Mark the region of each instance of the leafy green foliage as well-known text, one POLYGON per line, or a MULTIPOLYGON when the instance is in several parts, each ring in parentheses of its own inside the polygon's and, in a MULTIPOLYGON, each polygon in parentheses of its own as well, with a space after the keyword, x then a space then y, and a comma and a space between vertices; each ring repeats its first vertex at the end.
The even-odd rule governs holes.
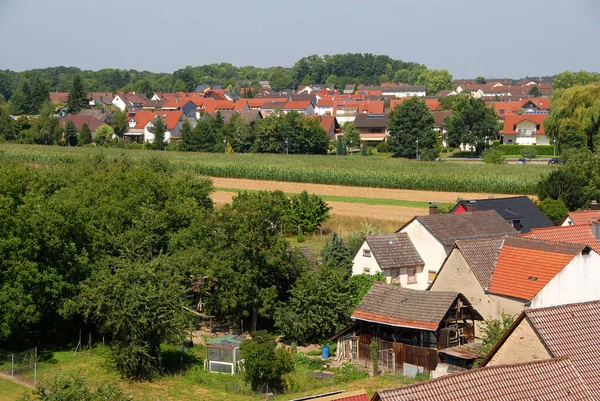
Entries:
POLYGON ((340 156, 345 155, 347 155, 347 150, 345 142, 342 136, 338 136, 336 142, 336 155, 340 156))
POLYGON ((504 164, 505 160, 503 152, 499 150, 494 148, 491 148, 487 150, 483 152, 482 151, 481 157, 484 163, 489 164, 504 164))
POLYGON ((92 142, 92 135, 88 125, 84 123, 81 128, 81 132, 79 134, 79 143, 83 145, 84 144, 88 144, 92 142))
POLYGON ((393 153, 393 157, 397 157, 416 158, 418 145, 419 153, 424 154, 429 150, 433 153, 437 153, 434 158, 439 154, 439 149, 437 149, 437 134, 434 130, 434 119, 433 115, 424 101, 416 97, 404 101, 390 113, 388 121, 388 129, 390 133, 390 137, 388 140, 389 146, 393 153))
POLYGON ((556 225, 560 223, 564 217, 568 214, 569 211, 563 202, 559 199, 553 199, 548 197, 543 200, 537 203, 537 205, 542 212, 546 215, 550 221, 556 225))
POLYGON ((358 305, 366 294, 372 287, 374 281, 385 282, 385 278, 381 272, 378 272, 374 275, 362 274, 358 275, 354 275, 350 277, 350 281, 352 298, 352 303, 354 307, 358 305))
POLYGON ((61 136, 62 131, 58 125, 58 119, 54 115, 54 111, 50 105, 46 104, 42 109, 38 118, 33 121, 30 133, 32 140, 39 144, 53 144, 58 142, 61 136))
POLYGON ((159 257, 147 262, 131 262, 122 258, 109 259, 107 266, 96 272, 84 283, 79 300, 79 305, 85 317, 99 325, 101 332, 112 338, 111 347, 112 358, 118 370, 124 377, 135 380, 149 380, 162 371, 162 363, 160 345, 164 342, 175 342, 182 339, 185 328, 181 307, 184 303, 184 288, 179 284, 182 280, 174 264, 164 257, 159 257))
POLYGON ((447 141, 450 146, 457 147, 463 144, 474 145, 479 153, 482 151, 487 141, 491 140, 498 129, 498 119, 493 108, 488 108, 483 99, 478 99, 473 97, 455 96, 454 101, 451 107, 452 113, 447 119, 445 127, 447 131, 446 137, 447 141))
POLYGON ((379 369, 378 362, 379 361, 378 344, 376 341, 372 341, 369 345, 370 357, 371 357, 372 367, 374 375, 376 375, 379 373, 379 369))
POLYGON ((242 343, 240 347, 241 356, 245 360, 244 367, 244 378, 251 386, 255 391, 266 390, 267 385, 272 388, 281 388, 284 375, 294 371, 294 363, 292 355, 283 348, 278 348, 274 336, 270 335, 264 331, 253 332, 252 339, 247 340, 242 343))
POLYGON ((454 89, 456 85, 454 84, 452 76, 447 70, 424 70, 419 76, 417 80, 416 84, 425 85, 426 87, 427 95, 436 95, 439 91, 444 90, 454 89))
POLYGON ((482 342, 483 340, 482 352, 487 354, 498 342, 511 326, 515 320, 514 316, 503 313, 502 314, 500 319, 490 319, 485 321, 485 325, 482 330, 482 342))
POLYGON ((565 71, 558 74, 555 77, 552 84, 554 90, 565 89, 578 85, 586 85, 594 83, 598 83, 600 80, 600 74, 591 72, 587 72, 583 70, 575 73, 570 71, 565 71))
POLYGON ((14 127, 10 113, 9 106, 5 104, 0 104, 0 141, 9 140, 14 139, 17 133, 16 129, 14 127))
POLYGON ((81 75, 75 75, 73 78, 71 89, 70 89, 67 101, 67 108, 70 114, 77 114, 81 110, 89 106, 89 101, 87 98, 87 94, 84 88, 84 84, 81 75))
POLYGON ((75 146, 77 143, 77 131, 75 125, 72 120, 70 120, 70 119, 66 121, 64 129, 64 133, 63 135, 66 143, 70 146, 75 146))
POLYGON ((343 363, 341 367, 336 370, 335 369, 334 378, 335 383, 346 383, 359 380, 366 378, 368 374, 362 367, 349 363, 343 363))
POLYGON ((347 240, 347 246, 349 250, 352 254, 357 250, 364 238, 369 235, 377 235, 382 233, 381 229, 374 226, 367 222, 365 222, 358 231, 354 231, 349 233, 347 240))
POLYGON ((600 199, 600 154, 593 154, 587 150, 582 151, 572 151, 563 153, 567 163, 555 169, 547 176, 540 181, 538 185, 537 191, 539 199, 543 201, 547 198, 551 198, 557 200, 561 200, 568 209, 572 211, 586 206, 591 200, 600 199))
POLYGON ((35 398, 30 397, 27 393, 20 401, 29 401, 33 399, 41 401, 126 401, 131 399, 123 393, 118 386, 111 384, 105 384, 95 388, 91 388, 81 376, 63 376, 57 375, 51 381, 39 383, 34 393, 35 398))
POLYGON ((127 111, 115 110, 112 117, 110 125, 111 125, 113 129, 115 134, 120 138, 122 138, 128 127, 127 111))
POLYGON ((343 268, 344 269, 351 273, 352 265, 352 254, 348 247, 345 244, 343 240, 335 231, 321 252, 321 263, 326 266, 343 268))
MULTIPOLYGON (((552 106, 550 113, 544 121, 544 126, 549 137, 556 138, 561 150, 571 148, 580 148, 584 145, 592 151, 600 146, 600 83, 591 83, 586 85, 577 85, 556 91, 551 98, 552 106)), ((597 76, 595 82, 599 82, 597 76)))
POLYGON ((521 150, 520 154, 523 158, 532 159, 536 158, 537 156, 537 150, 535 146, 531 146, 529 147, 525 147, 521 150))
POLYGON ((346 144, 352 148, 355 148, 359 146, 361 142, 360 137, 360 133, 352 121, 346 121, 342 126, 342 130, 344 139, 346 144))
POLYGON ((483 76, 479 76, 475 78, 475 83, 478 84, 486 84, 486 80, 483 76))
POLYGON ((152 121, 152 125, 149 129, 150 132, 153 133, 154 137, 152 144, 152 149, 157 150, 164 150, 165 144, 165 134, 167 129, 160 115, 157 115, 155 119, 152 121))
POLYGON ((94 141, 99 144, 104 144, 107 140, 112 139, 114 132, 114 131, 112 127, 106 124, 102 125, 96 129, 94 137, 94 141))
POLYGON ((332 210, 323 199, 314 194, 310 194, 305 190, 299 194, 292 195, 290 199, 291 208, 286 219, 284 229, 287 233, 294 228, 297 228, 304 233, 315 233, 330 217, 329 210, 332 210))

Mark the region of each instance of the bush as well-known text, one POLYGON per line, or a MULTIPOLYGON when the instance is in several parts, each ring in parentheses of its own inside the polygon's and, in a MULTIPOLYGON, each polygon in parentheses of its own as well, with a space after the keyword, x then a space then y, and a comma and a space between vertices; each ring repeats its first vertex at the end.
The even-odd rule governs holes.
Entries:
POLYGON ((268 386, 281 389, 284 375, 295 371, 294 361, 292 355, 283 348, 278 348, 274 336, 270 335, 265 331, 258 331, 253 333, 253 338, 249 340, 245 340, 240 346, 241 356, 245 360, 244 369, 244 378, 249 383, 255 391, 260 391, 268 382, 268 386))
POLYGON ((379 153, 391 153, 392 151, 389 146, 387 142, 388 141, 384 141, 380 143, 375 147, 379 153))
POLYGON ((561 200, 557 200, 547 197, 543 201, 536 203, 539 208, 554 225, 559 224, 569 211, 565 205, 561 200))
POLYGON ((528 149, 535 148, 537 156, 552 156, 554 153, 554 147, 551 145, 529 145, 507 144, 502 144, 500 145, 494 146, 494 149, 501 151, 505 155, 518 155, 522 154, 523 149, 528 149))
POLYGON ((312 370, 318 370, 323 368, 323 361, 319 358, 311 358, 307 356, 302 353, 296 352, 294 355, 294 363, 297 369, 312 370))
POLYGON ((530 147, 525 147, 521 149, 520 154, 523 158, 532 159, 536 158, 537 156, 537 150, 535 146, 528 146, 530 147))
POLYGON ((343 363, 342 366, 334 371, 334 381, 337 383, 347 383, 353 381, 364 379, 368 376, 367 372, 361 367, 353 365, 349 363, 343 363))
POLYGON ((505 163, 505 161, 504 156, 502 152, 496 149, 490 149, 482 153, 482 159, 484 163, 495 164, 501 164, 505 163))

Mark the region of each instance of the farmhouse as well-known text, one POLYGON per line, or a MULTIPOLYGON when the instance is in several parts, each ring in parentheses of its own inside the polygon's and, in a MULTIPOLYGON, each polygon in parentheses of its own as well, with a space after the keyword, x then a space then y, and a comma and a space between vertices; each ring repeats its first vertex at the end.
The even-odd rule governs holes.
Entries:
POLYGON ((481 316, 463 295, 457 292, 433 292, 412 290, 379 282, 375 282, 351 316, 353 324, 337 334, 332 338, 337 339, 337 360, 358 363, 368 368, 371 363, 370 343, 377 342, 379 365, 384 371, 395 373, 409 368, 408 364, 429 372, 437 367, 438 350, 470 343, 475 339, 475 321, 482 320, 481 316))

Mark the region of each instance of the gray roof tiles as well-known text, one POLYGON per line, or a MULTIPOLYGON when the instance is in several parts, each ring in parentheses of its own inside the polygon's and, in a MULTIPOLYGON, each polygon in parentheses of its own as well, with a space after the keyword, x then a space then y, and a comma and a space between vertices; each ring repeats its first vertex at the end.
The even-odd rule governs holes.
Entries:
POLYGON ((423 266, 424 262, 411 241, 407 234, 386 234, 384 235, 370 235, 365 238, 373 255, 382 269, 386 269, 415 266, 423 266))

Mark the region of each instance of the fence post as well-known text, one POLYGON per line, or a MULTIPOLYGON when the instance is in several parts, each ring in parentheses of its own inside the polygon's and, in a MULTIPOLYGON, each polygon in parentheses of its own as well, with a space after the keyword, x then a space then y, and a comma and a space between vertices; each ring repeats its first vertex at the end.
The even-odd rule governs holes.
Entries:
POLYGON ((38 386, 37 385, 37 347, 35 347, 34 352, 34 387, 38 386))
POLYGON ((11 376, 15 377, 14 376, 14 353, 12 353, 11 356, 11 376))

